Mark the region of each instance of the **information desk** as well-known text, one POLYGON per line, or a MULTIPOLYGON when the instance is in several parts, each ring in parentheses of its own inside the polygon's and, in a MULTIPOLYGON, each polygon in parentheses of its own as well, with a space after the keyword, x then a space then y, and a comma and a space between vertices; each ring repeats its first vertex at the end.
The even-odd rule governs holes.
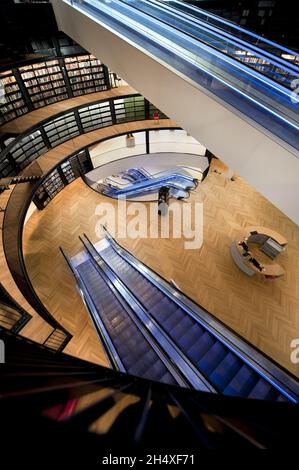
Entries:
POLYGON ((234 261, 241 270, 249 276, 252 276, 257 273, 266 278, 271 279, 277 278, 285 274, 284 269, 276 262, 272 262, 269 260, 274 260, 285 248, 287 244, 287 240, 282 236, 276 232, 266 227, 257 226, 255 227, 251 226, 246 228, 246 233, 239 240, 235 241, 231 244, 231 254, 234 261), (259 251, 256 255, 254 252, 254 247, 251 251, 251 245, 258 245, 259 251), (266 261, 262 260, 267 257, 266 261))

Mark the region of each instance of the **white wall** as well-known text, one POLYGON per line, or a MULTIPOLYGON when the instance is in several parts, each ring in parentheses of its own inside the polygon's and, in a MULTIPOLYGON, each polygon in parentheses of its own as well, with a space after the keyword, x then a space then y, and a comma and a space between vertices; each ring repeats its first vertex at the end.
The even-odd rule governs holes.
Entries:
MULTIPOLYGON (((134 156, 128 156, 124 158, 107 161, 103 159, 98 167, 88 173, 87 176, 91 181, 97 182, 102 181, 105 177, 115 175, 129 168, 143 168, 152 176, 175 169, 177 173, 185 173, 189 174, 195 178, 201 180, 203 171, 208 167, 208 163, 207 158, 199 155, 170 152, 165 152, 161 153, 156 153, 134 156)), ((104 153, 102 157, 106 157, 104 153)))
POLYGON ((299 222, 299 186, 298 182, 299 168, 299 156, 265 132, 230 108, 217 100, 195 84, 178 74, 168 66, 158 61, 111 31, 105 26, 82 14, 59 0, 52 0, 59 28, 100 59, 127 81, 132 86, 185 129, 195 138, 242 176, 281 210, 297 223, 299 222))
MULTIPOLYGON (((146 154, 145 132, 134 132, 135 142, 135 146, 127 148, 126 145, 126 137, 124 136, 115 137, 90 147, 90 154, 94 168, 105 163, 115 160, 137 155, 146 154)), ((205 155, 205 148, 192 137, 187 135, 186 131, 182 130, 159 130, 155 131, 150 131, 149 135, 150 143, 150 153, 163 152, 173 152, 185 154, 205 155)))
POLYGON ((146 153, 145 132, 134 133, 136 146, 134 147, 126 147, 126 136, 121 136, 113 138, 90 147, 90 154, 91 158, 94 168, 98 166, 114 160, 125 158, 130 156, 143 154, 146 153))

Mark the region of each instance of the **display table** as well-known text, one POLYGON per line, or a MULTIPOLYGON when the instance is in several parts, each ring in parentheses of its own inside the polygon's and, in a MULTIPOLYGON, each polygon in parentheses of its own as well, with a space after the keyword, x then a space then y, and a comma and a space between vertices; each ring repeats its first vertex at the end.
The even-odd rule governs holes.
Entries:
POLYGON ((234 261, 243 272, 249 276, 253 276, 254 274, 258 274, 268 279, 275 279, 285 274, 284 270, 278 263, 269 261, 275 259, 285 248, 287 244, 287 240, 282 236, 276 232, 266 227, 258 226, 251 226, 246 228, 246 233, 237 241, 233 241, 231 245, 231 255, 234 261), (254 255, 250 249, 251 244, 257 245, 261 254, 254 255), (265 257, 266 254, 268 260, 264 263, 260 258, 265 257))

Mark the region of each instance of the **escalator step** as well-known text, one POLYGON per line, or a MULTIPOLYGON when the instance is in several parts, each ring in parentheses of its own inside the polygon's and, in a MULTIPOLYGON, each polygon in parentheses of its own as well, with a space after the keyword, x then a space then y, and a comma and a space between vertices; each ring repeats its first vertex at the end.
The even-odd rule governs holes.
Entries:
POLYGON ((205 333, 205 330, 202 328, 197 324, 193 324, 191 328, 190 329, 185 331, 183 335, 179 338, 178 339, 178 343, 183 350, 187 349, 191 347, 196 343, 200 341, 201 336, 205 333))
POLYGON ((188 356, 193 362, 197 364, 200 360, 213 345, 215 342, 215 340, 211 334, 207 332, 205 332, 200 338, 197 342, 190 347, 187 352, 188 356))
POLYGON ((239 370, 234 377, 228 384, 222 392, 227 395, 240 396, 247 397, 253 389, 260 377, 250 368, 244 364, 239 370))
POLYGON ((116 298, 113 293, 98 273, 92 262, 89 260, 76 267, 78 271, 84 280, 85 285, 116 349, 127 372, 154 380, 159 380, 174 384, 176 382, 162 361, 125 310, 116 298))
POLYGON ((210 380, 214 383, 217 388, 221 390, 225 389, 228 384, 236 374, 241 367, 243 363, 236 355, 231 352, 229 352, 220 363, 210 376, 210 380))
POLYGON ((223 344, 218 341, 214 343, 214 344, 206 353, 198 363, 199 369, 205 373, 205 374, 209 376, 216 368, 222 361, 225 356, 227 353, 227 349, 223 344))
POLYGON ((184 354, 198 367, 199 371, 203 372, 217 389, 228 395, 265 399, 286 400, 273 386, 262 378, 257 372, 245 363, 233 352, 194 319, 147 279, 110 247, 103 252, 104 258, 133 293, 164 330, 181 349, 184 354))
POLYGON ((276 391, 270 383, 265 380, 261 378, 256 384, 251 391, 248 396, 248 398, 260 399, 271 400, 275 399, 278 394, 279 396, 279 392, 276 391))

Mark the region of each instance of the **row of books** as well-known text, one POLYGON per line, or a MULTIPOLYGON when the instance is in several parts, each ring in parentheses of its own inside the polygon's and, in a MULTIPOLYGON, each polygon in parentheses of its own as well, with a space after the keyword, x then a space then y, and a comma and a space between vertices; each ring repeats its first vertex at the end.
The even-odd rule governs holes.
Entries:
MULTIPOLYGON (((59 60, 52 60, 21 67, 19 69, 20 74, 34 108, 36 109, 51 103, 70 97, 67 91, 67 84, 64 78, 65 71, 62 70, 59 60)), ((101 62, 91 55, 85 55, 83 56, 76 56, 63 59, 69 79, 71 88, 74 96, 78 96, 87 93, 105 90, 105 86, 104 74, 101 62)), ((0 104, 1 117, 0 124, 28 112, 28 105, 25 106, 25 97, 22 99, 22 93, 17 79, 12 70, 0 73, 0 88, 2 84, 2 94, 0 104)))
POLYGON ((34 87, 31 89, 30 90, 30 94, 32 95, 43 92, 40 96, 42 98, 53 95, 54 94, 59 94, 67 91, 66 90, 66 89, 62 82, 59 86, 54 87, 50 86, 46 86, 34 87))

